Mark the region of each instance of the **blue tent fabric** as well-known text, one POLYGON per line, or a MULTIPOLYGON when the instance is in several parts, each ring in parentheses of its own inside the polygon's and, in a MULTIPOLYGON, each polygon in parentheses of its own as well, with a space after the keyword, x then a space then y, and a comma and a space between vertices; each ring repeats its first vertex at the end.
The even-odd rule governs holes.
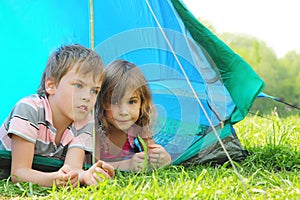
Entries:
MULTIPOLYGON (((90 8, 89 1, 56 0, 24 1, 4 0, 0 2, 0 25, 2 29, 0 40, 2 45, 1 54, 4 72, 2 79, 0 99, 2 104, 0 115, 0 120, 3 121, 17 100, 27 95, 35 93, 48 57, 51 52, 61 45, 78 43, 91 48, 91 39, 94 39, 94 50, 100 54, 106 64, 116 59, 125 59, 135 63, 140 67, 149 83, 158 115, 154 138, 170 152, 174 163, 181 163, 194 156, 205 147, 202 142, 211 131, 210 126, 218 126, 223 122, 228 123, 229 127, 245 117, 256 96, 263 88, 264 83, 244 60, 237 55, 198 21, 188 10, 180 0, 149 1, 133 0, 118 0, 110 1, 98 0, 93 2, 94 38, 91 37, 90 14, 90 8), (246 88, 247 94, 241 92, 241 87, 246 88)), ((227 136, 233 135, 230 128, 220 129, 220 134, 227 136)), ((218 142, 215 138, 211 144, 218 142)))
MULTIPOLYGON (((106 63, 118 58, 122 58, 136 63, 143 71, 153 90, 154 96, 157 101, 161 100, 160 94, 166 95, 173 93, 168 100, 172 101, 172 97, 176 97, 182 107, 184 105, 178 97, 177 93, 181 93, 185 96, 191 97, 191 102, 194 98, 191 89, 186 80, 174 57, 162 33, 146 5, 145 1, 131 1, 135 3, 129 3, 125 5, 124 10, 130 10, 130 15, 125 14, 115 15, 115 13, 119 13, 118 6, 114 6, 114 2, 108 3, 108 9, 95 5, 96 10, 95 18, 101 19, 106 17, 109 18, 111 23, 118 24, 120 19, 122 25, 114 27, 112 30, 106 30, 106 32, 111 32, 110 37, 98 42, 97 37, 95 40, 95 50, 101 55, 106 63), (141 13, 146 17, 137 17, 141 13), (116 44, 123 44, 115 48, 116 44)), ((192 82, 193 86, 197 91, 200 99, 204 99, 203 104, 210 103, 206 108, 211 107, 214 111, 207 110, 215 125, 219 124, 220 117, 223 121, 230 116, 235 106, 227 90, 217 76, 216 72, 209 67, 209 64, 203 53, 187 31, 172 5, 171 1, 151 1, 151 8, 156 15, 169 41, 172 41, 172 47, 179 58, 181 64, 183 64, 188 77, 192 82)), ((102 30, 108 26, 95 22, 95 33, 98 29, 102 30)), ((184 112, 175 117, 172 112, 172 116, 178 120, 185 120, 184 112)), ((191 107, 180 109, 182 112, 189 109, 198 110, 194 103, 191 107)), ((209 124, 205 118, 201 118, 199 122, 209 124)), ((198 108, 199 115, 203 116, 198 108)))
POLYGON ((1 91, 0 96, 1 107, 0 120, 2 123, 16 102, 23 97, 36 92, 44 68, 48 57, 52 51, 64 44, 78 43, 83 45, 89 47, 89 5, 87 1, 63 1, 55 0, 47 1, 36 1, 26 0, 22 1, 12 0, 4 0, 0 2, 0 21, 1 33, 0 42, 2 46, 0 55, 2 60, 2 74, 0 87, 1 91))

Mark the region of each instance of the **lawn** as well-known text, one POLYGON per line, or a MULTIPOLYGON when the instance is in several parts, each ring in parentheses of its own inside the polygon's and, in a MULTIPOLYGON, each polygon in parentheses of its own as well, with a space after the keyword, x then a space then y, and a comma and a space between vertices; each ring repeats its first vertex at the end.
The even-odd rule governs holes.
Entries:
POLYGON ((137 174, 121 172, 117 171, 115 179, 103 182, 96 186, 73 188, 68 187, 64 188, 44 188, 29 183, 13 184, 8 180, 0 180, 0 199, 62 199, 129 199, 133 200, 138 199, 300 199, 300 139, 299 135, 300 129, 300 121, 299 116, 293 116, 286 118, 280 118, 276 116, 258 117, 260 116, 249 116, 234 126, 243 147, 251 153, 242 163, 235 163, 236 172, 229 162, 218 166, 200 165, 191 167, 173 166, 151 172, 137 174))

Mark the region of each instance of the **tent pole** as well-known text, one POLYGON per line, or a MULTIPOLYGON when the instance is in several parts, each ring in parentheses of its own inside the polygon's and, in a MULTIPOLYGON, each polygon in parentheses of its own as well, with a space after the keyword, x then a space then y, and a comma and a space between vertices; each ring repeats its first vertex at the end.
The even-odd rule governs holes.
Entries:
MULTIPOLYGON (((92 159, 92 164, 96 163, 100 158, 100 148, 97 148, 97 146, 99 147, 101 146, 98 146, 100 141, 97 141, 100 139, 96 137, 95 125, 94 124, 92 134, 93 142, 92 159)), ((89 0, 90 14, 90 47, 93 51, 94 49, 94 13, 93 0, 89 0)), ((92 113, 92 117, 94 117, 95 110, 93 108, 92 113)))
POLYGON ((90 14, 90 47, 93 51, 94 49, 94 11, 93 4, 93 0, 89 0, 90 14))

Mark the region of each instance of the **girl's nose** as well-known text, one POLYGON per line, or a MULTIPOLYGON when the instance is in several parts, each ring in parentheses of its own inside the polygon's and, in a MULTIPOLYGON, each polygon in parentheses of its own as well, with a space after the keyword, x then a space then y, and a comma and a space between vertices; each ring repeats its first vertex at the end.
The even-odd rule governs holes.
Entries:
POLYGON ((119 107, 119 114, 124 114, 122 115, 127 114, 128 114, 128 106, 125 104, 120 104, 119 107))

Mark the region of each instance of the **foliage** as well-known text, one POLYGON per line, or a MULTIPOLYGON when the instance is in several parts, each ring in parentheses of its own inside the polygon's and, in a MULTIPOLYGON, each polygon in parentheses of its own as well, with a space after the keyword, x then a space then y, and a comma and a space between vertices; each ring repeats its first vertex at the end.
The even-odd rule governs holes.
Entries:
MULTIPOLYGON (((263 79, 266 84, 264 92, 273 96, 280 98, 293 105, 299 107, 300 97, 299 90, 300 92, 300 85, 295 83, 300 82, 300 54, 295 51, 291 51, 282 58, 277 58, 273 50, 265 44, 266 43, 254 37, 247 35, 227 33, 222 33, 220 36, 225 43, 229 46, 247 62, 249 63, 259 76, 263 79)), ((284 105, 277 104, 274 102, 264 100, 260 101, 254 103, 252 110, 254 113, 258 112, 262 114, 266 114, 275 107, 277 107, 277 112, 284 116, 293 115, 299 111, 292 110, 284 105)))
MULTIPOLYGON (((300 108, 300 84, 296 84, 300 82, 300 52, 295 50, 288 52, 284 57, 278 58, 273 49, 268 46, 264 41, 250 35, 244 34, 237 34, 225 32, 226 33, 218 33, 211 23, 208 21, 204 21, 199 18, 200 21, 223 41, 236 53, 244 59, 264 81, 266 85, 264 92, 272 96, 277 97, 288 103, 300 108)), ((281 103, 277 103, 274 101, 270 101, 266 99, 256 100, 251 109, 251 113, 258 113, 262 115, 270 114, 270 110, 277 109, 275 110, 282 116, 296 115, 299 111, 291 108, 281 103)))
POLYGON ((83 187, 77 188, 68 187, 64 188, 45 188, 36 186, 29 183, 13 184, 8 180, 2 180, 0 183, 1 199, 7 199, 11 198, 18 199, 90 199, 129 199, 133 200, 138 199, 300 199, 300 179, 299 175, 300 165, 300 141, 299 134, 300 128, 298 116, 292 116, 285 118, 281 118, 275 115, 269 115, 263 118, 258 116, 250 116, 234 126, 244 148, 248 150, 251 154, 242 163, 235 163, 236 168, 242 179, 241 180, 232 166, 228 163, 213 166, 207 165, 200 165, 191 167, 173 166, 151 172, 135 173, 117 171, 115 179, 105 181, 96 186, 83 187))

